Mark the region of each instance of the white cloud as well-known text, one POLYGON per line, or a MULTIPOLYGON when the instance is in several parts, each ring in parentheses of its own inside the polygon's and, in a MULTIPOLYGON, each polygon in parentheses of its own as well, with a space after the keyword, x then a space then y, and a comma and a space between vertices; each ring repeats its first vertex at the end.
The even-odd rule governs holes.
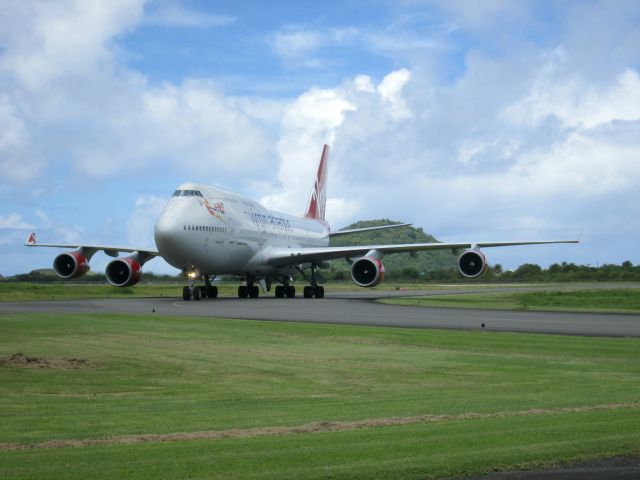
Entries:
POLYGON ((337 57, 352 48, 358 48, 379 55, 397 59, 406 56, 424 56, 425 51, 440 52, 450 50, 450 46, 442 37, 448 33, 447 29, 437 28, 425 36, 424 27, 412 25, 410 21, 396 21, 384 28, 326 27, 319 28, 303 25, 289 25, 268 36, 267 40, 274 54, 280 58, 288 67, 317 69, 328 68, 340 62, 337 57))
POLYGON ((485 28, 497 21, 502 21, 506 18, 511 20, 516 19, 522 19, 527 16, 530 2, 527 0, 520 0, 516 1, 508 0, 483 0, 481 3, 473 0, 429 0, 423 3, 435 4, 444 11, 450 14, 464 27, 470 29, 481 28, 485 28))
POLYGON ((87 2, 80 0, 70 0, 59 2, 47 2, 27 1, 3 4, 4 13, 0 18, 0 40, 5 46, 0 61, 0 70, 7 72, 16 79, 19 84, 33 91, 47 89, 52 81, 71 75, 86 75, 96 71, 107 71, 114 68, 113 57, 115 49, 113 39, 115 35, 127 30, 138 22, 142 14, 143 0, 115 0, 107 2, 87 2))
POLYGON ((586 79, 574 78, 559 78, 553 65, 548 65, 540 73, 527 97, 507 108, 504 114, 514 123, 536 125, 549 116, 556 116, 566 127, 586 129, 616 120, 623 120, 627 121, 640 120, 640 78, 637 71, 629 68, 620 74, 613 84, 602 86, 590 85, 586 79))
POLYGON ((323 44, 322 40, 322 36, 319 32, 311 31, 286 29, 288 30, 275 33, 272 42, 272 48, 276 54, 284 58, 289 58, 298 59, 308 55, 316 50, 323 44))
POLYGON ((358 199, 350 198, 347 199, 343 198, 328 198, 326 208, 326 217, 331 220, 332 229, 335 230, 344 225, 354 218, 354 217, 362 208, 362 204, 358 199))
POLYGON ((145 23, 152 25, 157 25, 169 27, 188 28, 210 28, 223 26, 235 22, 235 17, 224 15, 217 15, 189 8, 175 1, 164 1, 150 4, 149 11, 145 17, 145 23))
POLYGON ((53 220, 50 217, 40 210, 35 210, 35 214, 38 218, 40 222, 38 226, 38 228, 43 229, 48 229, 53 228, 54 224, 53 220))
POLYGON ((148 248, 155 249, 154 234, 154 226, 156 221, 167 202, 166 198, 150 195, 144 195, 137 198, 131 214, 127 222, 127 240, 129 244, 135 247, 148 248))
MULTIPOLYGON (((274 147, 268 133, 278 106, 260 110, 268 102, 227 96, 210 80, 187 79, 179 84, 167 83, 152 86, 144 76, 125 67, 114 37, 141 23, 144 1, 84 2, 70 0, 66 2, 24 2, 8 8, 22 28, 14 29, 7 15, 0 19, 0 85, 4 87, 0 102, 0 176, 13 182, 27 183, 45 176, 49 168, 69 170, 80 178, 92 181, 120 175, 125 171, 129 176, 151 168, 170 168, 176 171, 193 171, 205 178, 215 173, 219 181, 262 163, 274 147)), ((179 8, 177 4, 162 4, 160 8, 179 8)))
POLYGON ((332 28, 314 29, 309 27, 289 25, 267 37, 267 41, 271 46, 272 51, 288 66, 312 68, 317 69, 323 68, 336 61, 328 50, 332 47, 355 45, 362 41, 363 33, 357 28, 332 28))
MULTIPOLYGON (((333 89, 312 88, 285 107, 280 129, 281 137, 278 143, 280 162, 278 177, 280 188, 262 198, 262 203, 267 207, 299 214, 304 210, 314 179, 323 143, 327 143, 339 150, 344 138, 347 142, 360 136, 367 137, 377 130, 386 129, 409 116, 402 94, 402 89, 411 76, 407 69, 401 69, 386 75, 379 84, 374 86, 371 78, 361 75, 333 89)), ((348 219, 360 210, 360 202, 349 195, 349 191, 341 191, 340 185, 352 180, 344 174, 354 167, 354 163, 347 165, 337 163, 333 150, 329 166, 327 217, 330 221, 340 223, 348 219)))
POLYGON ((385 76, 381 83, 377 86, 377 90, 380 95, 385 101, 389 102, 392 108, 392 115, 397 119, 403 118, 412 116, 401 93, 406 84, 410 79, 410 72, 406 69, 400 69, 385 76))
MULTIPOLYGON (((640 95, 637 2, 589 2, 555 8, 567 14, 544 31, 554 34, 537 42, 531 30, 519 35, 517 25, 529 25, 532 2, 426 2, 451 15, 435 25, 405 17, 377 31, 360 27, 285 27, 268 37, 273 51, 288 66, 321 67, 340 63, 340 46, 383 55, 394 65, 408 65, 375 80, 368 70, 327 88, 309 87, 292 100, 229 96, 214 79, 191 79, 155 84, 125 65, 117 38, 150 20, 169 26, 214 27, 233 19, 197 12, 173 1, 148 5, 143 1, 87 2, 72 0, 57 2, 3 2, 0 29, 0 169, 4 191, 27 184, 42 191, 33 179, 50 177, 54 171, 87 186, 124 175, 141 179, 148 170, 187 173, 224 184, 228 179, 244 178, 261 192, 264 205, 299 214, 306 205, 323 142, 332 144, 327 213, 334 226, 361 218, 384 217, 412 221, 439 236, 480 235, 485 239, 526 236, 542 237, 587 228, 637 234, 640 177, 640 95), (457 50, 450 32, 473 41, 457 50), (277 153, 279 165, 268 161, 277 153)), ((127 223, 129 240, 140 240, 140 232, 148 231, 147 244, 152 237, 152 222, 162 198, 143 196, 127 223)), ((63 238, 81 238, 87 232, 36 216, 63 238)))
POLYGON ((12 213, 7 215, 0 215, 0 229, 35 229, 34 225, 23 221, 21 215, 16 213, 12 213))
POLYGON ((43 163, 39 154, 32 146, 32 140, 25 122, 20 116, 18 109, 13 100, 7 94, 0 94, 0 174, 11 182, 22 182, 32 178, 37 175, 43 163))
POLYGON ((282 135, 277 147, 280 160, 278 178, 282 187, 281 191, 264 197, 261 202, 269 208, 301 214, 306 206, 306 201, 312 186, 321 152, 323 143, 333 143, 335 130, 344 120, 345 112, 354 108, 353 106, 341 91, 330 89, 313 89, 299 97, 296 101, 285 107, 281 124, 282 135))
MULTIPOLYGON (((574 237, 583 229, 593 232, 634 232, 627 219, 637 218, 640 201, 640 79, 632 63, 604 77, 593 78, 575 66, 576 52, 571 46, 555 45, 547 50, 526 47, 497 58, 472 49, 465 58, 465 70, 452 82, 443 82, 430 72, 434 63, 429 59, 392 73, 376 85, 366 74, 328 90, 310 89, 285 108, 280 144, 292 147, 287 151, 281 150, 280 182, 284 191, 263 198, 266 204, 296 212, 307 197, 322 141, 333 138, 329 191, 329 219, 340 224, 359 219, 386 217, 414 222, 440 237, 451 239, 499 240, 574 237), (330 98, 335 109, 332 116, 314 103, 322 98, 330 98)), ((609 249, 605 244, 576 247, 570 253, 593 262, 609 249)), ((530 250, 494 250, 503 263, 522 262, 530 250)), ((496 2, 492 22, 505 13, 523 14, 523 9, 496 2)), ((482 30, 482 18, 467 10, 463 23, 482 30)), ((549 251, 566 258, 566 247, 547 247, 549 251)), ((532 253, 532 260, 545 256, 532 253)), ((472 9, 470 4, 457 7, 472 9)))

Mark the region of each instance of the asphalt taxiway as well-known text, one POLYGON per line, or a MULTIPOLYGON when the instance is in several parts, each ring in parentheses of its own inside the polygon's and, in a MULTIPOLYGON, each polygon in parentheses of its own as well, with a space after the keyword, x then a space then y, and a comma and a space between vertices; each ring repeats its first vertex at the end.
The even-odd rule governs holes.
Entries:
POLYGON ((521 332, 618 337, 640 337, 640 315, 615 314, 515 311, 418 307, 383 304, 375 301, 379 297, 414 296, 425 292, 390 292, 363 295, 350 292, 328 294, 324 299, 278 299, 271 297, 252 299, 242 299, 227 297, 186 302, 180 299, 164 297, 120 299, 95 299, 21 302, 0 302, 0 313, 50 313, 59 314, 82 313, 116 313, 211 317, 257 320, 399 327, 521 332))

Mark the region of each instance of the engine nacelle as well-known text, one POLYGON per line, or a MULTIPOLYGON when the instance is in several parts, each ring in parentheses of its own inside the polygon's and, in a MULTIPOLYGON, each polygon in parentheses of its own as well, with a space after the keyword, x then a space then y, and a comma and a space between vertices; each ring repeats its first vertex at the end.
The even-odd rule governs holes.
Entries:
POLYGON ((467 250, 461 254, 458 259, 458 269, 463 276, 469 278, 477 278, 488 270, 488 264, 485 256, 480 250, 467 250))
POLYGON ((54 259, 53 268, 56 274, 60 277, 66 279, 78 278, 86 274, 91 269, 87 259, 77 251, 72 251, 70 252, 66 252, 59 255, 54 259))
POLYGON ((363 257, 353 262, 351 269, 351 273, 352 281, 357 285, 361 287, 373 287, 379 284, 383 280, 385 272, 384 266, 380 260, 370 257, 363 257))
POLYGON ((137 284, 140 280, 142 275, 141 266, 137 261, 129 257, 115 259, 108 264, 105 271, 106 278, 110 284, 119 287, 128 287, 137 284))

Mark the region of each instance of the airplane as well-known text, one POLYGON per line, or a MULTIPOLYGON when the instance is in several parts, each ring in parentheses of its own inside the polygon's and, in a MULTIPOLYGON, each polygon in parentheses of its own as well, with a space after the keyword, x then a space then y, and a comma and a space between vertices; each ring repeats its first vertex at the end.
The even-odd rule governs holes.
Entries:
POLYGON ((101 251, 114 258, 105 269, 107 282, 118 287, 129 287, 141 281, 143 264, 159 256, 183 273, 189 284, 183 288, 183 301, 218 297, 218 289, 211 281, 219 276, 229 275, 242 279, 237 291, 239 298, 257 298, 261 291, 270 293, 273 283, 276 298, 292 298, 297 295, 292 277, 299 273, 308 284, 303 289, 304 298, 324 298, 324 280, 318 269, 328 268, 330 260, 344 259, 351 263, 351 280, 360 287, 374 287, 384 279, 385 269, 381 259, 388 254, 438 250, 462 251, 457 260, 458 269, 462 276, 473 279, 481 276, 488 268, 487 258, 480 248, 540 244, 579 243, 579 240, 548 240, 544 241, 424 243, 331 247, 328 243, 332 237, 360 232, 404 227, 411 224, 396 224, 347 230, 331 231, 325 216, 329 145, 324 145, 313 188, 304 214, 300 217, 269 210, 250 198, 216 187, 195 183, 184 183, 175 190, 155 224, 154 235, 157 250, 124 246, 73 244, 38 244, 34 233, 30 234, 25 245, 29 247, 50 247, 74 249, 57 255, 53 263, 54 272, 63 279, 79 278, 90 270, 89 262, 96 252, 101 251), (201 286, 194 285, 201 280, 205 283, 201 286), (119 253, 130 254, 120 258, 119 253))

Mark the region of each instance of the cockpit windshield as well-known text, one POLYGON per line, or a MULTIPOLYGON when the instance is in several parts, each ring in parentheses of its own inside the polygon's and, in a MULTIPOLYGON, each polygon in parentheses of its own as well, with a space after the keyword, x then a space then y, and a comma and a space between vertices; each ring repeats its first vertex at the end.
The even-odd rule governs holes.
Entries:
POLYGON ((178 197, 182 196, 185 197, 190 196, 194 196, 204 198, 203 194, 200 191, 196 190, 177 190, 173 193, 172 197, 178 197))

